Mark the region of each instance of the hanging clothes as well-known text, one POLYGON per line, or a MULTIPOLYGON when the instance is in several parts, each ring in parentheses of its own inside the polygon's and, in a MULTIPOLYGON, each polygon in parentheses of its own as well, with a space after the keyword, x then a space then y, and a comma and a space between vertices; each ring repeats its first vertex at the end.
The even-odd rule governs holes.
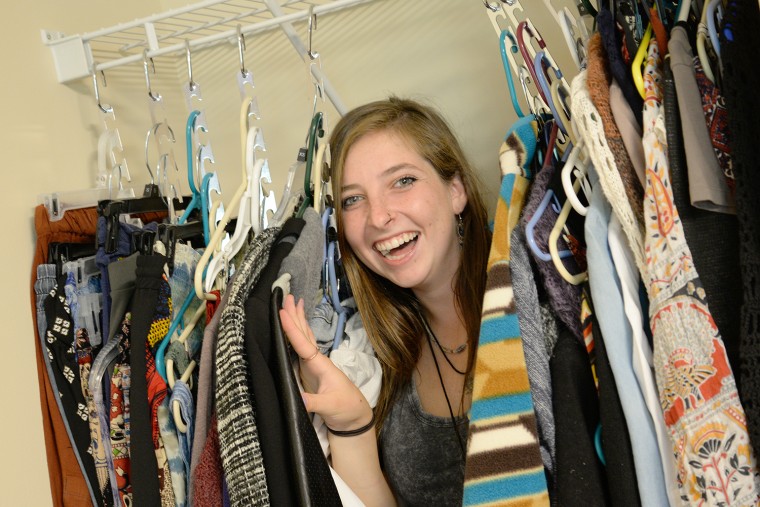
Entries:
POLYGON ((644 77, 646 95, 644 112, 643 141, 647 159, 647 179, 645 207, 647 222, 646 242, 648 271, 645 276, 650 300, 650 321, 654 342, 654 364, 665 421, 671 432, 673 450, 678 468, 678 482, 682 495, 694 502, 706 499, 711 502, 755 505, 760 499, 755 470, 756 464, 746 427, 746 422, 722 341, 705 301, 705 294, 692 263, 690 250, 685 240, 678 212, 674 207, 666 154, 666 142, 662 103, 661 62, 656 41, 651 41, 649 49, 644 77))
POLYGON ((258 235, 240 267, 234 284, 229 288, 230 296, 222 315, 221 329, 216 351, 217 385, 215 396, 218 421, 220 451, 231 499, 233 505, 268 505, 269 501, 262 455, 251 398, 248 390, 247 369, 243 347, 245 317, 243 304, 247 295, 255 284, 268 259, 269 252, 280 228, 267 228, 258 235))
POLYGON ((530 391, 536 415, 539 442, 550 495, 552 498, 555 490, 556 454, 555 420, 552 402, 552 384, 550 368, 550 359, 558 334, 556 318, 549 308, 548 303, 540 304, 538 291, 528 251, 524 228, 517 226, 512 232, 510 243, 510 269, 513 285, 514 297, 524 349, 526 368, 530 383, 530 391))
POLYGON ((692 205, 705 210, 726 213, 735 213, 735 202, 727 184, 713 148, 712 138, 705 121, 701 96, 696 77, 693 63, 694 59, 686 30, 683 26, 679 25, 673 28, 668 46, 670 57, 670 65, 674 77, 683 133, 682 137, 686 154, 689 188, 692 205))
POLYGON ((760 294, 757 289, 760 273, 760 201, 758 195, 760 180, 757 175, 757 141, 760 137, 760 102, 752 83, 756 82, 755 58, 760 52, 760 34, 757 29, 760 24, 760 7, 754 2, 742 2, 730 0, 726 6, 723 30, 720 39, 724 78, 722 91, 725 96, 729 123, 732 134, 731 145, 736 186, 737 213, 740 233, 739 239, 743 302, 741 307, 740 352, 741 399, 747 414, 750 436, 756 447, 760 447, 760 371, 758 367, 760 358, 760 294))
POLYGON ((602 185, 598 184, 594 171, 591 178, 593 189, 585 224, 590 289, 596 315, 618 388, 618 392, 629 430, 640 497, 643 505, 680 505, 671 501, 679 496, 668 494, 671 483, 666 480, 654 425, 633 369, 632 331, 627 321, 619 282, 611 257, 607 238, 611 213, 611 206, 604 196, 602 185))
MULTIPOLYGON (((55 378, 48 369, 47 353, 44 342, 46 325, 42 325, 44 311, 37 311, 37 298, 35 292, 38 266, 43 266, 48 257, 48 251, 50 243, 61 242, 93 243, 95 239, 95 225, 97 216, 94 209, 69 210, 59 221, 51 222, 44 206, 40 205, 35 208, 34 217, 36 237, 36 245, 32 268, 31 298, 35 332, 35 350, 47 463, 53 503, 55 507, 97 505, 89 483, 85 478, 80 463, 83 458, 72 444, 69 436, 68 421, 59 406, 57 382, 53 383, 55 378)), ((50 284, 51 278, 47 277, 49 290, 41 293, 41 302, 46 299, 47 292, 53 288, 55 283, 50 284)), ((55 277, 55 266, 42 272, 51 271, 55 277)), ((43 288, 45 276, 42 276, 39 289, 43 288)))
MULTIPOLYGON (((667 140, 667 153, 674 203, 682 223, 685 237, 693 257, 694 264, 704 288, 712 316, 721 335, 732 371, 738 372, 740 363, 740 334, 742 293, 735 288, 741 285, 741 273, 739 261, 739 243, 738 220, 735 215, 708 211, 693 206, 690 200, 688 174, 679 109, 674 78, 670 66, 665 64, 663 70, 663 103, 667 140)), ((741 394, 740 378, 734 373, 737 386, 741 394)))
POLYGON ((529 181, 523 174, 524 169, 531 163, 535 148, 536 133, 535 121, 527 116, 512 128, 500 152, 502 179, 487 272, 487 286, 483 304, 483 317, 475 367, 473 400, 470 412, 470 437, 465 472, 464 505, 480 505, 499 502, 503 505, 548 505, 549 500, 538 440, 534 412, 517 317, 511 294, 511 276, 509 270, 510 250, 509 245, 511 232, 517 224, 529 181), (506 432, 522 436, 513 440, 498 437, 506 432))

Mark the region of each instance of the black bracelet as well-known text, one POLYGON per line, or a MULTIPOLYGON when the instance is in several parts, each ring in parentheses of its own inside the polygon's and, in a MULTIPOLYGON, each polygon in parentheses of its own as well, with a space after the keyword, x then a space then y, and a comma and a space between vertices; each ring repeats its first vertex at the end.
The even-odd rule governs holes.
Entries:
POLYGON ((342 437, 348 437, 360 435, 368 431, 374 426, 375 422, 375 414, 373 410, 371 420, 364 426, 353 430, 343 431, 334 430, 325 424, 328 431, 334 435, 342 437))

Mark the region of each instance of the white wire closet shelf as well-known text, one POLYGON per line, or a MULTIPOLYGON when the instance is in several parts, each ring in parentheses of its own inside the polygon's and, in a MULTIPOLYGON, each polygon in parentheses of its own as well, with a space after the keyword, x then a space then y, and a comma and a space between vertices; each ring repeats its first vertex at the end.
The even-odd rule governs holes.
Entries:
POLYGON ((188 45, 193 50, 210 47, 225 42, 237 41, 238 26, 243 35, 247 35, 281 27, 301 56, 305 56, 307 50, 289 23, 308 19, 310 11, 318 15, 334 12, 374 0, 206 0, 194 4, 84 34, 68 35, 56 31, 42 30, 43 42, 51 48, 59 83, 64 83, 90 76, 94 73, 131 63, 142 62, 145 49, 149 58, 165 55, 183 53, 188 45))

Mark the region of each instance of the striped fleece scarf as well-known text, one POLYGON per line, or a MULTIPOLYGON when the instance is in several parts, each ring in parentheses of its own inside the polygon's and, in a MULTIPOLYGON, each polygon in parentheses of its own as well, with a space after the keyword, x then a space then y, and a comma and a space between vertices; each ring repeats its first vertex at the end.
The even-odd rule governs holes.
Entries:
POLYGON ((502 179, 495 217, 493 238, 487 266, 487 287, 484 295, 480 335, 474 377, 474 390, 471 410, 463 506, 487 505, 536 506, 550 504, 537 435, 536 420, 513 295, 510 268, 510 236, 518 221, 529 183, 526 177, 536 147, 536 124, 527 117, 518 121, 510 130, 500 151, 502 179))

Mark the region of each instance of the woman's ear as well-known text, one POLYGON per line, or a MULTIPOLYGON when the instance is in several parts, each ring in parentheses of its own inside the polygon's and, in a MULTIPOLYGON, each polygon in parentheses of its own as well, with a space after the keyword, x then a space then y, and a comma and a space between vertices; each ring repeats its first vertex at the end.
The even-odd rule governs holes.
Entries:
POLYGON ((459 174, 455 174, 449 183, 452 208, 455 214, 461 213, 465 208, 468 201, 466 190, 459 174))

